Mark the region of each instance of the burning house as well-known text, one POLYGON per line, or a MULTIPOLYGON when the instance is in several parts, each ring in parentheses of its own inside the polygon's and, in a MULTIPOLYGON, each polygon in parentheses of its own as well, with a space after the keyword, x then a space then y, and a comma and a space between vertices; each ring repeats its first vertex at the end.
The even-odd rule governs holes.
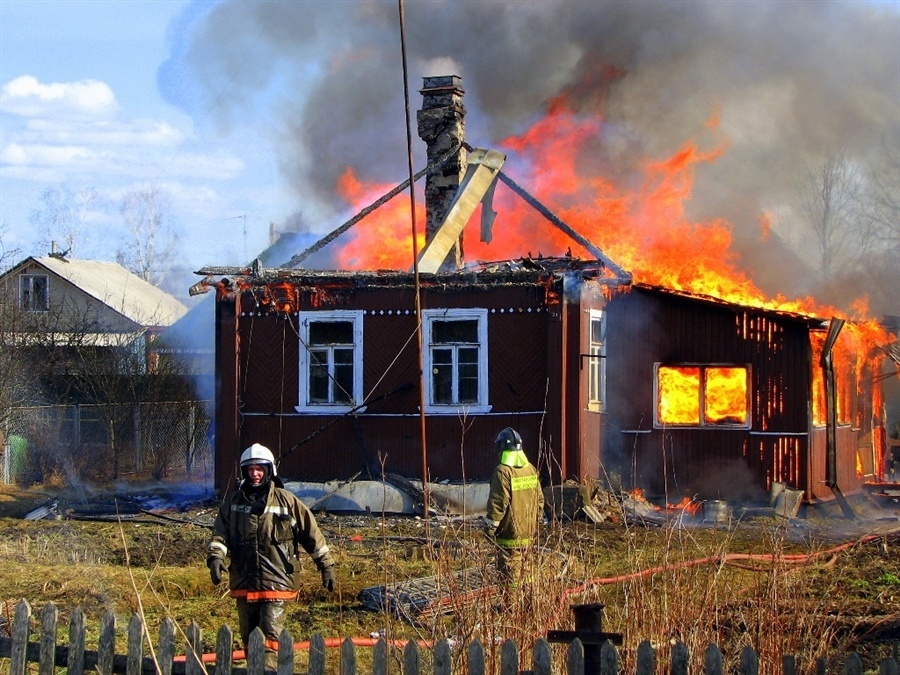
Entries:
POLYGON ((754 307, 641 283, 502 172, 503 154, 465 145, 463 94, 459 77, 425 78, 418 132, 429 147, 426 175, 426 239, 415 271, 381 270, 336 271, 304 268, 306 259, 386 201, 389 195, 280 268, 207 268, 203 285, 216 291, 216 490, 231 489, 239 450, 257 441, 272 448, 279 459, 279 473, 293 480, 321 481, 390 475, 441 481, 483 481, 496 463, 492 440, 502 427, 515 426, 548 484, 593 478, 645 489, 648 495, 705 499, 760 498, 776 480, 802 489, 811 500, 857 489, 882 461, 878 391, 859 387, 869 374, 870 353, 855 357, 842 350, 836 395, 831 396, 838 424, 827 425, 824 381, 818 363, 828 322, 804 314, 754 307), (500 181, 589 256, 546 257, 525 251, 513 261, 465 264, 461 233, 481 204, 482 238, 490 240, 493 222, 492 195, 500 181), (421 317, 422 349, 418 349, 418 313, 421 317))

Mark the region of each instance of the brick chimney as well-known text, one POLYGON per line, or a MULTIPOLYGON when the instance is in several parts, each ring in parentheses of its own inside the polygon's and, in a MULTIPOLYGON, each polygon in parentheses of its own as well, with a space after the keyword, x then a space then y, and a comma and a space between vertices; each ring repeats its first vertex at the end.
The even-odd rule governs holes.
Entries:
MULTIPOLYGON (((427 159, 429 166, 454 147, 459 146, 458 152, 441 169, 426 177, 425 191, 426 217, 425 233, 427 242, 431 241, 435 232, 445 217, 466 171, 467 163, 465 149, 461 146, 465 139, 465 109, 462 102, 464 92, 460 76, 447 76, 425 77, 422 90, 423 106, 417 113, 417 133, 427 146, 427 159)), ((441 267, 441 271, 451 271, 463 266, 462 238, 460 237, 441 267)))

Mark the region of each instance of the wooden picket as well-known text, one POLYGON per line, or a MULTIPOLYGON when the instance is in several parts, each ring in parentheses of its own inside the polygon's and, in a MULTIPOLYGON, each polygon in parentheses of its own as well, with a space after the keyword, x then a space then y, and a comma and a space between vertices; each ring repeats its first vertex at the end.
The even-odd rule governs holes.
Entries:
MULTIPOLYGON (((115 654, 116 620, 110 612, 101 617, 98 650, 85 650, 85 625, 83 611, 78 607, 70 613, 68 645, 57 645, 58 611, 53 603, 47 603, 40 614, 40 641, 29 642, 31 607, 25 599, 16 605, 10 637, 0 637, 0 663, 8 659, 10 675, 26 675, 28 662, 38 663, 38 675, 54 675, 57 668, 66 668, 67 675, 81 675, 85 673, 143 675, 263 675, 265 668, 264 636, 257 628, 250 637, 245 667, 233 664, 233 633, 227 625, 217 632, 214 663, 205 663, 201 630, 193 621, 186 632, 184 655, 178 656, 175 624, 168 617, 161 625, 157 646, 145 655, 145 626, 138 616, 133 616, 127 627, 127 654, 115 654)), ((587 662, 584 645, 576 638, 568 647, 562 670, 568 675, 621 675, 617 649, 610 641, 605 642, 598 652, 589 649, 587 662)), ((529 668, 522 668, 518 645, 511 639, 501 645, 499 675, 552 675, 552 651, 547 640, 539 639, 533 646, 533 658, 529 668)), ((452 648, 448 640, 441 640, 432 649, 432 675, 452 675, 452 648)), ((316 634, 310 641, 307 675, 326 675, 325 640, 316 634)), ((476 639, 468 645, 465 655, 468 675, 485 675, 489 670, 483 645, 476 639)), ((294 644, 290 635, 284 630, 279 640, 277 675, 294 675, 294 644)), ((646 639, 637 647, 635 675, 656 675, 656 652, 646 639)), ((402 649, 402 675, 419 675, 421 671, 420 646, 414 641, 408 641, 402 649)), ((689 675, 689 652, 683 643, 676 643, 670 653, 669 675, 689 675)), ((357 675, 356 645, 348 638, 341 642, 339 674, 357 675)), ((724 657, 716 645, 710 645, 703 654, 703 675, 724 675, 724 657)), ((387 675, 389 671, 389 651, 387 642, 383 638, 374 645, 371 675, 387 675)), ((738 675, 759 675, 758 654, 746 646, 740 654, 738 675)), ((863 665, 857 653, 849 653, 843 666, 843 675, 863 675, 863 665)), ((879 664, 879 675, 899 675, 896 643, 891 655, 879 664)), ((789 655, 782 658, 782 675, 796 675, 796 658, 789 655)), ((819 659, 815 673, 825 675, 825 659, 819 659)))

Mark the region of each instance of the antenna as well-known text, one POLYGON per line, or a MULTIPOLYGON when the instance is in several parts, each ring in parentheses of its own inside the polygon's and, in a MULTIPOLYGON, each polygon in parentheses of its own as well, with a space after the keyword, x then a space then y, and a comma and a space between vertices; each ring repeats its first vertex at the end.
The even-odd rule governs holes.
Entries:
POLYGON ((240 219, 244 222, 242 224, 243 242, 243 256, 242 263, 247 262, 249 257, 247 247, 247 218, 246 214, 242 214, 227 219, 232 220, 240 219))

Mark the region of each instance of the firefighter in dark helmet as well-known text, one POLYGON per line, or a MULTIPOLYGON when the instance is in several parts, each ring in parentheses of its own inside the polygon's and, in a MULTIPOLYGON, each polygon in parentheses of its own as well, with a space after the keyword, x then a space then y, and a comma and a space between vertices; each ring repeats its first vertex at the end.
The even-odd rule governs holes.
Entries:
POLYGON ((298 556, 301 549, 310 556, 321 574, 323 588, 334 591, 336 582, 334 563, 325 539, 311 511, 292 493, 286 490, 277 474, 274 456, 267 447, 255 443, 243 452, 240 459, 241 478, 238 489, 221 503, 215 522, 213 536, 207 550, 207 562, 212 582, 218 585, 222 580, 224 571, 228 571, 231 596, 236 599, 240 633, 245 649, 253 628, 259 627, 265 635, 267 668, 276 668, 278 639, 284 627, 285 601, 297 599, 295 579, 300 563, 298 556), (230 567, 226 567, 226 557, 230 557, 230 567))
POLYGON ((521 436, 510 426, 498 433, 495 444, 498 455, 498 464, 492 476, 485 520, 497 544, 497 566, 503 582, 507 589, 514 588, 527 577, 522 570, 526 551, 532 544, 543 516, 544 498, 537 471, 524 454, 521 436))

